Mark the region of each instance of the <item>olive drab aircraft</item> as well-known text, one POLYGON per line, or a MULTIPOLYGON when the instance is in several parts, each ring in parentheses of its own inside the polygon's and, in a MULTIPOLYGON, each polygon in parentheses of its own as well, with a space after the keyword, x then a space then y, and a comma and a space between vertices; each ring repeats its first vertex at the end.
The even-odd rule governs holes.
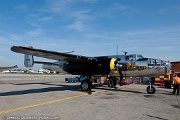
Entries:
MULTIPOLYGON (((109 78, 109 84, 112 84, 115 88, 115 82, 114 77, 119 77, 120 79, 120 85, 122 85, 123 77, 129 76, 133 77, 146 76, 153 76, 162 75, 166 74, 167 70, 169 67, 168 62, 166 61, 150 58, 146 58, 141 55, 137 54, 127 55, 117 55, 105 56, 89 57, 80 55, 76 55, 71 53, 67 53, 51 51, 39 49, 36 49, 31 46, 27 47, 19 46, 11 46, 11 51, 24 54, 24 65, 27 67, 33 67, 34 63, 40 64, 47 65, 52 67, 52 69, 55 68, 62 71, 62 70, 70 74, 78 75, 82 75, 87 77, 87 79, 82 81, 81 84, 81 90, 85 91, 89 91, 89 93, 91 93, 92 85, 91 79, 92 77, 97 75, 106 76, 109 78), (56 62, 47 62, 35 61, 33 56, 56 60, 56 62)), ((148 87, 151 94, 155 93, 155 88, 152 86, 148 87)))
POLYGON ((11 69, 16 68, 17 68, 17 65, 13 66, 0 66, 0 72, 11 69))

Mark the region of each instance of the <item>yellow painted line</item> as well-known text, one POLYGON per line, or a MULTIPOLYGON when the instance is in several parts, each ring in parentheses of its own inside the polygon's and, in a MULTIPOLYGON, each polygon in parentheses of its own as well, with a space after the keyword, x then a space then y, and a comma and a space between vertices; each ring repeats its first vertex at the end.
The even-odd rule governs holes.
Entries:
MULTIPOLYGON (((88 96, 88 94, 86 93, 84 94, 83 94, 72 96, 65 98, 63 98, 55 100, 44 102, 30 105, 26 106, 18 107, 20 108, 15 108, 8 110, 0 111, 0 115, 14 112, 21 110, 28 109, 28 108, 32 108, 45 105, 51 104, 59 102, 68 100, 81 97, 84 96, 88 96)), ((92 92, 92 94, 96 94, 100 92, 104 92, 108 90, 98 90, 100 91, 92 92)))

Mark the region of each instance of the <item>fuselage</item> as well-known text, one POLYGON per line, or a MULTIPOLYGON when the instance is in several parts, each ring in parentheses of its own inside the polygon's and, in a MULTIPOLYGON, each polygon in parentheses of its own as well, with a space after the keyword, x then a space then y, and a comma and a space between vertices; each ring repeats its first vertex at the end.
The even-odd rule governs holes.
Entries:
MULTIPOLYGON (((146 58, 141 55, 137 54, 132 54, 130 55, 118 55, 118 64, 120 65, 120 69, 122 72, 124 76, 154 76, 166 74, 167 70, 171 69, 170 68, 170 65, 168 61, 161 60, 152 58, 146 58)), ((117 55, 111 55, 107 56, 103 56, 97 57, 94 58, 101 59, 102 59, 102 62, 97 63, 83 64, 69 64, 65 62, 59 61, 55 62, 55 65, 43 65, 45 69, 49 69, 60 72, 64 71, 69 73, 72 74, 86 75, 89 73, 91 73, 95 75, 99 74, 102 75, 106 75, 109 73, 111 61, 110 62, 111 58, 117 58, 117 55)), ((118 73, 117 73, 113 75, 118 75, 118 73)))

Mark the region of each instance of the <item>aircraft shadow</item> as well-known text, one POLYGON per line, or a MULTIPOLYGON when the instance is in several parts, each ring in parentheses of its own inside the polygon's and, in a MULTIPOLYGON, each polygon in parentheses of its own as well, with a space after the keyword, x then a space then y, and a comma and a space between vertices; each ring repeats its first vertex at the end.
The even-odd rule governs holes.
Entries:
MULTIPOLYGON (((31 89, 26 90, 12 91, 8 92, 0 93, 0 96, 7 96, 20 95, 31 94, 38 93, 42 93, 56 91, 62 91, 66 90, 75 91, 81 91, 80 88, 80 82, 78 86, 77 84, 75 85, 68 85, 54 84, 50 82, 35 82, 33 83, 12 83, 10 84, 17 85, 35 85, 39 84, 41 85, 52 86, 50 87, 43 88, 31 89)), ((108 85, 98 84, 93 84, 93 88, 92 91, 93 93, 93 89, 108 90, 110 90, 110 88, 106 86, 108 85)), ((116 88, 112 91, 117 91, 131 93, 142 94, 142 92, 134 90, 130 90, 118 89, 116 88)), ((64 83, 66 83, 65 81, 64 83)))
POLYGON ((171 92, 167 92, 167 91, 163 93, 159 93, 161 94, 166 95, 173 95, 173 93, 171 92))
MULTIPOLYGON (((142 92, 134 90, 127 90, 114 88, 112 91, 117 91, 118 93, 118 91, 122 92, 135 93, 141 94, 142 92)), ((112 90, 108 87, 104 88, 95 88, 97 89, 110 90, 112 90)))
POLYGON ((14 91, 2 93, 0 93, 0 96, 6 96, 19 95, 29 94, 38 93, 48 92, 55 91, 59 91, 61 87, 49 87, 47 88, 33 89, 18 91, 14 91))
MULTIPOLYGON (((31 94, 38 93, 42 93, 56 91, 62 91, 66 90, 75 91, 80 91, 80 84, 78 85, 71 85, 73 84, 69 85, 62 85, 52 84, 48 82, 44 83, 27 83, 13 84, 16 85, 31 85, 35 84, 48 85, 52 85, 53 87, 40 88, 36 89, 21 90, 19 91, 12 91, 8 92, 0 93, 0 96, 7 96, 20 95, 31 94)), ((93 88, 99 87, 103 85, 97 84, 93 84, 93 88)))
POLYGON ((143 115, 153 119, 166 120, 170 120, 168 119, 167 119, 155 116, 146 114, 143 114, 143 115))
POLYGON ((127 90, 117 89, 116 91, 126 92, 131 93, 136 93, 141 94, 143 93, 138 91, 132 90, 127 90))

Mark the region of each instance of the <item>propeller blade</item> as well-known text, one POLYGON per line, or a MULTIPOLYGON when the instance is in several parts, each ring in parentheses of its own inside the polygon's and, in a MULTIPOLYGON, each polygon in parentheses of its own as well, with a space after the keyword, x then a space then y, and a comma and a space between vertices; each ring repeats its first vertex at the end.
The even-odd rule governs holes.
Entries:
POLYGON ((114 72, 119 68, 119 64, 116 62, 115 61, 115 65, 114 69, 113 69, 109 72, 109 76, 113 75, 114 72))
POLYGON ((109 76, 111 76, 114 72, 116 69, 115 67, 114 69, 113 69, 109 72, 109 76))

